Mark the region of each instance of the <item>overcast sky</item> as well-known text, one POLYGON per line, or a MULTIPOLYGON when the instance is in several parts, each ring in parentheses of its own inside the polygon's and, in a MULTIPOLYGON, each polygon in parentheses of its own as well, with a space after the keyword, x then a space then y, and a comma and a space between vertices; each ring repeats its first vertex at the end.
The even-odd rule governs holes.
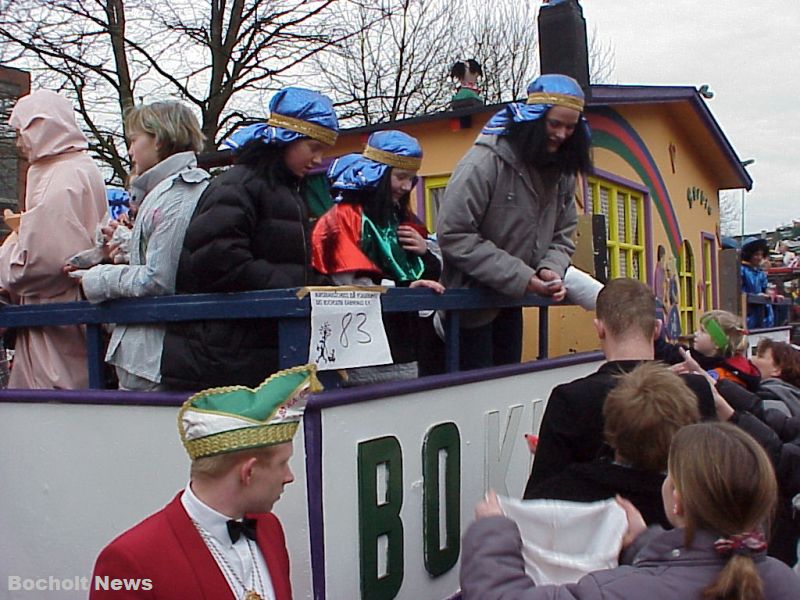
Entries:
POLYGON ((754 181, 753 190, 746 195, 745 227, 747 232, 770 230, 800 218, 800 63, 800 0, 580 0, 589 31, 596 27, 598 39, 613 46, 616 66, 611 84, 709 85, 715 96, 706 102, 741 160, 756 159, 747 169, 754 181))

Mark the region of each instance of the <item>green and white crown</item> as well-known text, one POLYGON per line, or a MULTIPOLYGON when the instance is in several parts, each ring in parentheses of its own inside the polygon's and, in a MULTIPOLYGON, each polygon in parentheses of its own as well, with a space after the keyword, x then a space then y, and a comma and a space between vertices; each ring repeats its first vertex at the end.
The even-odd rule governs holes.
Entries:
POLYGON ((178 415, 178 427, 182 442, 189 456, 194 459, 254 448, 274 445, 291 441, 298 427, 304 411, 307 395, 312 392, 322 391, 322 387, 317 378, 315 365, 302 365, 278 372, 272 375, 255 389, 242 386, 232 386, 208 389, 191 396, 182 406, 178 415))

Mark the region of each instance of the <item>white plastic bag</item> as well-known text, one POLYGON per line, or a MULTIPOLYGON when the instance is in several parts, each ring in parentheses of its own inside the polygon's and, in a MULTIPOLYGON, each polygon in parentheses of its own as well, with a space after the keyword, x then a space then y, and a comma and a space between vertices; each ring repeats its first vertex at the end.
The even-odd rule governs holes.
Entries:
POLYGON ((539 585, 573 583, 592 571, 617 567, 623 538, 628 526, 625 512, 613 499, 590 503, 571 502, 556 500, 522 500, 500 497, 500 504, 507 517, 516 522, 521 534, 523 545, 522 551, 527 574, 539 585))

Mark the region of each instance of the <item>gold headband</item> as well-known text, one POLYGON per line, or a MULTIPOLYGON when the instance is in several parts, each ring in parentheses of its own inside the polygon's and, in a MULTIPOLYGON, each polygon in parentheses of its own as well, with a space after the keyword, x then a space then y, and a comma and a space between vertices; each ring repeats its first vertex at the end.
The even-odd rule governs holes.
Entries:
POLYGON ((329 145, 334 145, 338 136, 337 132, 331 129, 303 120, 272 112, 267 122, 272 126, 279 127, 300 133, 329 145))
POLYGON ((362 154, 364 157, 386 165, 411 171, 416 171, 420 169, 422 159, 417 157, 403 156, 389 152, 384 151, 367 145, 362 154))
POLYGON ((542 104, 563 106, 583 113, 584 107, 584 101, 577 97, 565 94, 541 92, 533 92, 528 95, 526 104, 542 104))
POLYGON ((187 452, 192 460, 204 457, 239 451, 254 448, 275 445, 292 441, 300 421, 292 421, 283 423, 244 428, 227 431, 205 437, 192 440, 182 439, 187 452))

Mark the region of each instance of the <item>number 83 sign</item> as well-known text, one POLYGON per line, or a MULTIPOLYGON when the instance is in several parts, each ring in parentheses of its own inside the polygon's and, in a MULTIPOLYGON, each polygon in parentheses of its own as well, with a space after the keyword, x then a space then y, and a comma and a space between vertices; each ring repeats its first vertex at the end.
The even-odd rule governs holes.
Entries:
POLYGON ((333 288, 325 290, 315 290, 310 292, 311 302, 311 333, 309 351, 309 362, 316 364, 319 370, 329 370, 392 363, 391 353, 383 324, 380 297, 381 292, 366 289, 350 288, 340 289, 333 288))

